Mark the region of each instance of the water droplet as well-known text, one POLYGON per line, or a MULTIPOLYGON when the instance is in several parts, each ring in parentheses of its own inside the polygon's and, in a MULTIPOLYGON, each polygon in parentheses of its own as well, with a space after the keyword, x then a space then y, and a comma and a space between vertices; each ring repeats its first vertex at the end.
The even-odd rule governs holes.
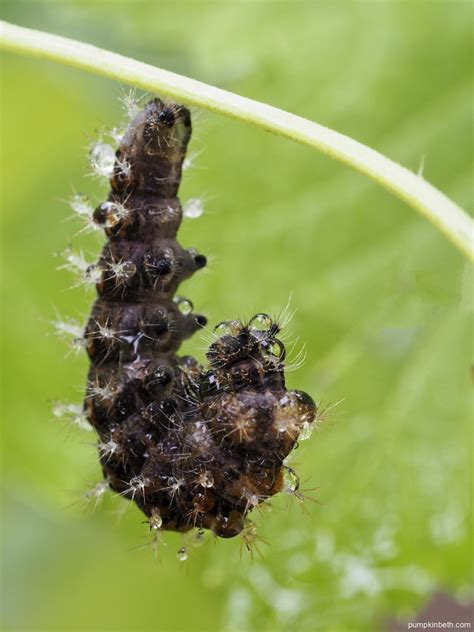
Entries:
POLYGON ((314 401, 311 396, 304 392, 299 390, 292 391, 295 402, 301 407, 308 410, 316 410, 316 405, 314 401))
POLYGON ((85 274, 90 264, 86 261, 82 252, 75 252, 69 247, 59 254, 65 259, 65 263, 58 268, 61 269, 65 269, 75 274, 82 276, 85 274))
POLYGON ((98 322, 95 324, 97 324, 97 328, 98 330, 94 337, 100 337, 104 339, 105 340, 114 340, 116 335, 116 334, 115 330, 108 326, 106 320, 106 324, 102 324, 98 322))
POLYGON ((179 208, 170 204, 164 208, 160 208, 155 211, 149 210, 150 215, 159 215, 164 223, 169 222, 173 222, 180 215, 179 208))
POLYGON ((98 449, 102 457, 107 457, 109 458, 118 452, 119 452, 119 446, 117 442, 111 439, 106 442, 102 442, 98 443, 98 449))
POLYGON ((125 110, 126 110, 127 115, 132 119, 139 113, 140 109, 139 98, 136 93, 134 89, 130 89, 128 93, 124 94, 121 100, 125 110))
POLYGON ((77 409, 76 405, 71 405, 59 403, 55 403, 52 408, 52 412, 55 417, 60 418, 64 417, 65 415, 70 413, 75 414, 77 413, 77 409))
POLYGON ((90 152, 90 160, 92 168, 97 175, 102 176, 110 177, 113 175, 115 160, 115 151, 113 147, 100 141, 93 146, 90 152))
POLYGON ((135 264, 131 261, 126 261, 122 263, 122 274, 127 278, 131 278, 136 272, 136 268, 135 264))
POLYGON ((216 536, 224 538, 231 538, 236 536, 244 529, 244 520, 242 515, 236 511, 231 511, 229 515, 217 514, 211 526, 211 529, 216 536))
POLYGON ((192 312, 193 308, 193 303, 184 297, 177 296, 175 297, 174 297, 173 301, 177 306, 181 314, 186 315, 190 314, 192 312))
POLYGON ((162 525, 162 518, 160 513, 158 509, 154 507, 149 518, 149 522, 150 528, 151 529, 159 530, 162 525))
POLYGON ((283 361, 285 357, 285 348, 282 342, 278 340, 266 340, 261 343, 261 350, 263 354, 283 361))
POLYGON ((124 160, 117 162, 118 169, 119 173, 123 175, 128 177, 130 175, 131 171, 131 165, 128 161, 124 160))
POLYGON ((110 399, 116 395, 117 389, 106 383, 101 385, 97 380, 88 386, 88 393, 87 397, 93 397, 97 398, 101 401, 111 400, 110 399))
POLYGON ((183 216, 190 218, 196 218, 200 217, 203 213, 204 207, 203 201, 198 198, 192 198, 187 200, 183 207, 183 216))
POLYGON ((83 327, 81 326, 75 321, 69 319, 64 321, 59 320, 52 323, 54 326, 58 335, 68 338, 82 337, 83 333, 83 327))
POLYGON ((248 326, 250 330, 257 331, 264 331, 268 330, 272 326, 273 322, 271 318, 266 314, 262 313, 258 313, 251 319, 248 326))
POLYGON ((128 215, 128 210, 122 204, 109 201, 103 203, 95 209, 93 216, 94 222, 98 225, 105 228, 110 228, 115 226, 128 215))
POLYGON ((122 262, 109 264, 111 272, 118 282, 121 283, 133 277, 136 272, 136 268, 135 264, 131 261, 124 261, 122 262))
POLYGON ((185 561, 188 559, 188 555, 186 547, 182 547, 178 550, 177 554, 178 560, 181 561, 185 561))
POLYGON ((110 130, 109 135, 116 144, 121 144, 124 136, 125 130, 124 128, 115 127, 110 130))
POLYGON ((81 336, 82 337, 77 337, 72 340, 71 343, 72 350, 77 353, 79 353, 79 352, 87 347, 88 343, 87 339, 81 336))
POLYGON ((229 321, 223 321, 214 327, 214 332, 219 338, 226 335, 231 336, 236 336, 240 333, 242 326, 240 321, 234 320, 229 321))
POLYGON ((193 153, 189 153, 185 159, 184 159, 182 167, 183 171, 185 171, 192 167, 199 156, 200 152, 197 152, 193 153))
POLYGON ((290 494, 295 494, 299 488, 300 480, 298 476, 292 468, 285 466, 284 473, 283 489, 283 493, 290 494))
POLYGON ((310 438, 313 430, 313 425, 305 421, 303 424, 301 431, 299 435, 298 439, 302 441, 307 440, 310 438))
POLYGON ((129 482, 129 487, 126 492, 130 492, 133 497, 137 491, 144 492, 146 485, 148 481, 144 477, 140 476, 136 476, 131 478, 129 482))
POLYGON ((66 421, 84 430, 93 430, 93 428, 85 415, 81 406, 73 404, 67 404, 57 403, 53 405, 52 412, 55 417, 66 421))
POLYGON ((206 471, 204 471, 199 475, 198 479, 199 485, 200 485, 205 488, 209 488, 213 487, 214 483, 214 479, 211 473, 206 471))
POLYGON ((257 527, 254 523, 249 521, 245 529, 245 533, 246 535, 254 540, 257 538, 258 534, 257 527))
POLYGON ((86 270, 84 275, 84 279, 87 283, 96 284, 100 282, 102 275, 102 269, 100 265, 96 264, 93 264, 88 266, 86 270))
POLYGON ((72 210, 79 215, 82 216, 90 217, 93 211, 93 207, 90 202, 89 198, 85 194, 77 193, 69 200, 69 204, 72 210))
POLYGON ((258 505, 260 500, 258 495, 254 494, 249 494, 249 493, 244 497, 246 497, 248 506, 250 507, 254 507, 258 505))
POLYGON ((85 501, 90 501, 96 498, 96 505, 98 502, 110 488, 109 487, 109 483, 108 478, 96 484, 93 488, 85 492, 84 497, 85 501))
POLYGON ((172 486, 174 489, 178 489, 184 486, 185 484, 185 480, 182 478, 175 478, 171 477, 168 481, 172 481, 172 486))

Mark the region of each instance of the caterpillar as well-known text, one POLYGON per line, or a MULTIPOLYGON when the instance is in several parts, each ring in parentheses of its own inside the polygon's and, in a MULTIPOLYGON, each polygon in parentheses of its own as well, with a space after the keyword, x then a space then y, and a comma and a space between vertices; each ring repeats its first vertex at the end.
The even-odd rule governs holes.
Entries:
POLYGON ((104 230, 107 240, 97 263, 87 267, 86 274, 96 285, 97 296, 80 342, 90 358, 83 412, 98 435, 98 454, 104 477, 99 490, 110 489, 135 503, 146 516, 151 530, 186 532, 196 527, 202 535, 204 529, 223 539, 238 536, 249 524, 249 512, 283 489, 289 475, 296 491, 297 477, 284 462, 300 436, 315 419, 316 405, 307 393, 285 389, 285 347, 278 336, 281 326, 265 313, 258 313, 246 323, 235 320, 217 324, 207 355, 208 366, 202 367, 194 357, 177 355, 182 342, 207 325, 205 316, 194 313, 192 302, 175 294, 181 282, 206 265, 206 257, 193 249, 183 249, 175 239, 184 213, 178 195, 186 149, 191 136, 191 116, 187 107, 153 98, 132 118, 114 155, 104 155, 104 147, 93 150, 92 161, 107 161, 111 189, 106 200, 92 212, 92 222, 104 230))

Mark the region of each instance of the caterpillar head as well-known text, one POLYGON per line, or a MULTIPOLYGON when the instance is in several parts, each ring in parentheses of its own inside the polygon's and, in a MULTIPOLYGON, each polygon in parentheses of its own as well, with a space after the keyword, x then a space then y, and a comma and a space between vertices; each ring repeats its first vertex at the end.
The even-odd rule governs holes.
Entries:
POLYGON ((143 139, 143 148, 147 155, 166 156, 170 159, 183 159, 191 133, 191 120, 189 110, 184 106, 171 103, 167 104, 160 99, 155 98, 146 105, 139 122, 141 126, 143 119, 143 128, 139 130, 143 139))
POLYGON ((112 185, 117 192, 141 191, 145 192, 161 190, 163 197, 175 197, 181 176, 182 165, 192 130, 190 113, 188 109, 182 105, 167 103, 158 98, 154 98, 131 121, 125 133, 117 155, 116 167, 112 185), (127 165, 128 169, 124 170, 123 165, 127 165))

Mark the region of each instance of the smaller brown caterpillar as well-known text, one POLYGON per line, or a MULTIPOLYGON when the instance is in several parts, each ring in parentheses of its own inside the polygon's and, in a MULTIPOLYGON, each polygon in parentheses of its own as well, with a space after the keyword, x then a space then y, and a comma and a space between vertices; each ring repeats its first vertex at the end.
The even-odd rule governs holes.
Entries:
POLYGON ((85 414, 99 436, 98 450, 104 478, 99 491, 109 488, 134 502, 148 518, 150 529, 186 532, 194 528, 211 530, 219 538, 233 538, 244 531, 251 511, 283 489, 285 472, 292 478, 294 490, 298 483, 294 473, 284 463, 302 433, 312 424, 317 408, 307 393, 286 390, 284 372, 285 348, 278 336, 281 327, 266 314, 256 314, 247 324, 238 321, 222 322, 214 329, 215 337, 207 352, 208 366, 203 368, 193 357, 176 355, 182 341, 207 324, 206 317, 194 313, 191 301, 174 295, 182 281, 206 265, 206 257, 194 250, 184 250, 175 239, 184 213, 177 195, 187 145, 191 135, 191 117, 187 108, 154 98, 131 121, 114 156, 99 147, 93 150, 92 160, 100 166, 106 161, 111 187, 107 200, 94 210, 91 221, 103 228, 108 239, 97 264, 86 268, 86 275, 95 282, 98 296, 79 344, 87 350, 91 362, 84 405, 85 414))

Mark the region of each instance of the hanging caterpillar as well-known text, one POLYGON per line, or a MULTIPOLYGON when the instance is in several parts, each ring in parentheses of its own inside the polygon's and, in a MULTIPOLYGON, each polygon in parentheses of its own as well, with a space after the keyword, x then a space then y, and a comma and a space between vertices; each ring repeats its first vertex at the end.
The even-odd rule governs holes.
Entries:
POLYGON ((101 489, 107 487, 134 502, 147 517, 151 529, 182 532, 209 529, 220 538, 236 537, 249 524, 247 514, 284 487, 284 473, 294 474, 283 462, 295 446, 301 432, 314 420, 316 407, 311 397, 300 391, 286 389, 284 373, 285 347, 278 337, 280 326, 265 314, 257 314, 248 322, 222 322, 214 329, 215 337, 207 352, 208 366, 203 368, 193 357, 176 355, 182 342, 207 324, 205 316, 194 314, 191 302, 175 295, 180 283, 206 265, 206 257, 192 249, 184 250, 175 239, 184 213, 177 195, 186 151, 191 134, 191 119, 189 109, 154 98, 132 119, 111 159, 110 191, 106 201, 93 210, 92 221, 106 232, 107 239, 98 263, 87 268, 86 274, 95 282, 98 296, 80 342, 91 360, 83 411, 99 436, 98 451, 104 478, 101 489))

